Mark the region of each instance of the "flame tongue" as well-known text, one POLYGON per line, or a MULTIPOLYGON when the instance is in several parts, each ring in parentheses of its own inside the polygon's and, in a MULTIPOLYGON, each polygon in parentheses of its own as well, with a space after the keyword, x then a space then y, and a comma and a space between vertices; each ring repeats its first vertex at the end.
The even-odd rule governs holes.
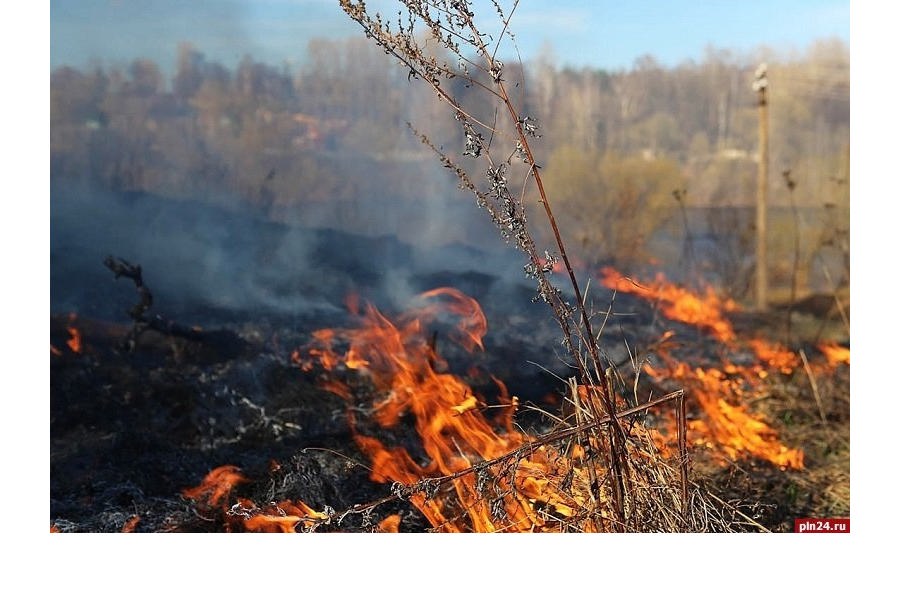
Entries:
MULTIPOLYGON (((81 353, 83 348, 82 335, 80 330, 76 327, 75 323, 77 319, 77 313, 70 313, 68 318, 69 322, 66 329, 70 337, 66 342, 67 347, 74 353, 77 354, 81 353)), ((54 350, 51 346, 51 351, 54 350)))
POLYGON ((237 467, 230 465, 224 465, 214 469, 207 474, 198 486, 183 491, 182 496, 196 501, 206 508, 211 509, 222 508, 226 506, 233 487, 248 480, 237 467))
MULTIPOLYGON (((717 447, 733 460, 747 454, 763 458, 781 467, 797 469, 803 468, 803 451, 796 449, 790 449, 778 441, 778 434, 759 417, 748 414, 742 403, 744 396, 743 378, 735 378, 724 371, 716 368, 700 368, 690 369, 683 363, 678 363, 669 371, 669 376, 685 384, 704 412, 703 418, 689 421, 689 429, 694 435, 697 443, 708 443, 714 440, 717 447)), ((741 373, 740 369, 729 364, 729 371, 741 373)), ((744 371, 744 378, 749 375, 744 371)))
MULTIPOLYGON (((703 418, 689 422, 689 430, 695 444, 711 445, 732 459, 747 455, 759 457, 783 468, 803 469, 803 451, 791 449, 778 442, 778 433, 759 417, 749 414, 744 405, 747 392, 756 388, 769 376, 770 370, 776 370, 788 376, 800 363, 796 354, 776 344, 760 339, 753 339, 746 343, 759 362, 749 367, 736 365, 727 360, 715 365, 694 368, 674 358, 668 350, 661 348, 656 352, 664 360, 664 366, 655 368, 645 367, 645 372, 659 380, 675 380, 684 386, 688 397, 696 400, 703 412, 703 418)), ((613 269, 605 268, 602 272, 603 283, 610 288, 639 296, 656 303, 663 314, 670 319, 692 325, 709 332, 728 348, 735 349, 739 345, 733 327, 723 314, 737 310, 733 301, 719 299, 709 287, 703 297, 668 282, 660 273, 653 285, 646 285, 623 276, 613 269)))
MULTIPOLYGON (((796 367, 800 364, 800 360, 795 353, 786 349, 779 345, 760 339, 752 339, 747 343, 753 350, 756 356, 762 363, 770 368, 779 370, 783 375, 790 375, 796 367)), ((757 372, 762 378, 766 378, 767 372, 761 369, 757 372)))
POLYGON ((392 428, 405 419, 412 419, 420 440, 422 460, 416 460, 405 447, 387 448, 377 437, 359 432, 353 412, 349 416, 357 444, 372 462, 372 480, 383 483, 396 482, 412 486, 426 479, 449 475, 472 468, 472 472, 451 479, 453 494, 437 491, 414 493, 410 499, 436 529, 443 531, 522 531, 541 527, 548 521, 533 508, 537 503, 560 516, 572 515, 579 503, 574 497, 551 491, 550 481, 571 470, 566 459, 547 447, 519 461, 512 470, 499 466, 477 468, 477 464, 501 457, 522 444, 527 438, 512 427, 511 415, 516 403, 498 379, 498 426, 492 425, 478 408, 485 403, 460 377, 436 370, 441 361, 426 334, 429 324, 450 314, 457 322, 449 337, 468 351, 484 349, 482 341, 487 329, 486 317, 476 301, 453 288, 441 288, 419 295, 416 308, 391 321, 371 305, 364 309, 360 328, 316 333, 308 357, 326 369, 334 368, 335 359, 346 368, 368 374, 382 398, 375 404, 374 419, 383 428, 392 428), (484 489, 489 478, 493 485, 503 482, 490 501, 484 489), (341 354, 334 349, 338 340, 346 340, 350 347, 341 354), (501 467, 512 475, 500 475, 501 467), (459 519, 461 511, 467 515, 467 519, 459 519))
POLYGON ((654 284, 646 285, 626 277, 611 267, 604 267, 601 271, 601 282, 608 288, 642 297, 648 300, 659 303, 659 308, 664 315, 672 320, 694 325, 711 331, 722 342, 732 342, 736 337, 731 324, 725 317, 723 313, 735 310, 737 305, 732 301, 719 299, 712 288, 707 288, 703 297, 666 281, 660 273, 654 284))
POLYGON ((834 368, 842 364, 850 365, 850 349, 834 343, 823 343, 818 345, 818 349, 822 352, 825 357, 829 367, 834 368))
POLYGON ((218 512, 225 516, 226 525, 238 527, 250 532, 294 533, 298 527, 310 528, 321 522, 328 522, 331 515, 326 512, 316 511, 299 500, 294 501, 286 500, 260 508, 253 501, 240 497, 232 504, 233 487, 250 481, 236 466, 224 465, 214 469, 207 474, 199 485, 182 491, 182 496, 195 501, 200 511, 211 514, 218 512))

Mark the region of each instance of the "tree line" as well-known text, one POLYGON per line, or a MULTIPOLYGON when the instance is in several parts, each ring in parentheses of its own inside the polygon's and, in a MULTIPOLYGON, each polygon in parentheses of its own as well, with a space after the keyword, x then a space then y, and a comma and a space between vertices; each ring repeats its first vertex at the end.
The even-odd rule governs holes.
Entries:
MULTIPOLYGON (((364 39, 312 40, 301 67, 271 66, 246 57, 233 69, 211 60, 187 42, 179 47, 173 76, 167 77, 159 65, 143 58, 122 66, 61 67, 51 71, 51 185, 85 184, 114 192, 139 192, 249 208, 268 219, 305 222, 366 232, 394 232, 384 207, 422 211, 423 197, 433 203, 464 201, 451 174, 444 172, 406 124, 422 130, 437 147, 462 155, 466 132, 423 86, 408 85, 408 74, 364 39)), ((756 193, 757 111, 750 81, 759 62, 769 62, 771 172, 789 170, 796 186, 790 194, 779 176, 769 183, 774 206, 823 210, 805 221, 804 259, 808 263, 827 238, 842 235, 849 219, 849 50, 841 41, 825 40, 789 57, 761 49, 750 57, 710 48, 703 59, 666 68, 648 55, 624 71, 560 66, 549 49, 523 66, 510 61, 503 76, 516 83, 516 93, 538 129, 537 151, 547 162, 541 166, 565 228, 590 261, 613 261, 625 267, 653 260, 662 231, 673 239, 722 233, 736 262, 720 269, 739 269, 752 236, 725 208, 750 206, 756 193), (696 222, 697 207, 707 208, 714 221, 696 222)), ((777 272, 782 256, 789 256, 798 220, 774 218, 774 267, 777 272)), ((459 97, 469 93, 461 80, 453 93, 459 97)))

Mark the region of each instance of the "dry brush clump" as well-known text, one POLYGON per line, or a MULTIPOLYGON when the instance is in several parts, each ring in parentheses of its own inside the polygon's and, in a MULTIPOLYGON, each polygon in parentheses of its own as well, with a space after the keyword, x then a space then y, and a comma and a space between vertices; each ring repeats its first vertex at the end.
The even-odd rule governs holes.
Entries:
MULTIPOLYGON (((437 145, 424 133, 410 126, 493 221, 502 239, 522 251, 527 258, 523 273, 536 283, 536 300, 547 304, 559 326, 567 358, 576 375, 569 387, 568 407, 557 428, 503 456, 439 478, 426 478, 412 485, 396 483, 394 490, 398 497, 433 496, 443 487, 468 477, 488 504, 488 513, 502 522, 501 503, 490 503, 488 490, 517 490, 522 462, 535 453, 552 447, 556 463, 567 467, 545 475, 547 486, 563 497, 573 497, 571 489, 580 485, 577 506, 543 529, 563 531, 726 531, 752 526, 752 519, 742 514, 737 506, 716 499, 689 478, 684 430, 683 394, 678 393, 644 402, 618 382, 623 379, 598 343, 605 314, 592 309, 567 252, 533 148, 535 139, 541 135, 538 117, 526 113, 515 95, 524 93, 525 81, 516 78, 523 72, 509 67, 497 56, 516 46, 510 26, 519 2, 504 6, 495 1, 490 25, 477 21, 472 2, 460 0, 403 0, 393 17, 371 12, 363 1, 341 0, 342 10, 363 28, 365 35, 408 70, 408 77, 430 87, 459 123, 460 147, 451 150, 437 145), (639 417, 652 406, 672 402, 682 425, 680 451, 675 457, 662 458, 639 417), (540 214, 552 233, 552 248, 539 247, 530 219, 532 210, 540 214), (562 273, 569 291, 565 294, 552 280, 553 272, 562 273), (497 31, 486 33, 491 24, 497 31)), ((636 379, 641 365, 633 365, 636 379)))

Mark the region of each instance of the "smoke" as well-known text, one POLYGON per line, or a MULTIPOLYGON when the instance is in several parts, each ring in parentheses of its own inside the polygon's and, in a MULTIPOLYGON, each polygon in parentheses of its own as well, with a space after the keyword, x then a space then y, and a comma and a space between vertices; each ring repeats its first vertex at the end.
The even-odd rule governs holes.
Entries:
MULTIPOLYGON (((223 208, 197 202, 173 200, 146 194, 127 196, 69 186, 54 186, 51 197, 51 312, 79 312, 98 318, 122 320, 137 298, 130 282, 116 280, 101 262, 110 254, 142 266, 145 282, 154 294, 153 310, 174 318, 214 319, 219 317, 255 319, 265 315, 323 318, 346 312, 343 301, 350 292, 387 309, 403 309, 413 295, 437 286, 457 286, 483 303, 509 297, 527 306, 529 292, 522 274, 523 256, 492 238, 493 252, 463 242, 437 244, 427 228, 410 230, 419 233, 418 243, 403 241, 390 232, 367 235, 333 229, 272 222, 247 209, 223 208)), ((381 203, 382 232, 416 221, 381 203)), ((416 218, 439 229, 449 216, 424 202, 416 218)))
POLYGON ((168 200, 151 196, 125 198, 102 192, 69 189, 51 194, 51 311, 94 311, 97 317, 107 318, 120 317, 134 301, 134 293, 129 284, 113 281, 112 274, 101 264, 104 256, 113 255, 142 266, 145 282, 154 293, 154 310, 188 311, 265 309, 306 311, 333 308, 331 303, 302 294, 304 275, 308 276, 308 238, 301 232, 261 221, 246 213, 224 210, 197 203, 168 200))

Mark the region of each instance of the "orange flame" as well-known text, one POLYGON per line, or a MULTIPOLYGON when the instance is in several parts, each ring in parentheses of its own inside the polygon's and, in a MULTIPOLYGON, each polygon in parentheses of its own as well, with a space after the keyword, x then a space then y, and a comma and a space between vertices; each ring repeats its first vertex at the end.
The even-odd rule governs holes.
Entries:
POLYGON ((487 320, 481 308, 476 301, 454 288, 442 287, 421 294, 419 298, 423 300, 447 297, 442 303, 430 303, 426 308, 419 311, 418 319, 430 320, 446 312, 459 316, 460 321, 454 333, 458 334, 453 338, 467 350, 471 352, 477 349, 484 350, 482 339, 487 331, 487 320))
MULTIPOLYGON (((703 411, 703 418, 689 422, 689 437, 694 444, 714 447, 733 460, 747 454, 762 458, 781 468, 803 469, 803 451, 791 449, 778 442, 778 434, 758 416, 750 415, 744 405, 746 393, 769 377, 769 369, 789 376, 799 364, 798 355, 778 345, 759 338, 746 342, 760 362, 752 367, 737 366, 725 360, 721 365, 691 368, 688 364, 676 360, 668 349, 662 346, 656 351, 665 364, 656 367, 644 366, 644 372, 659 380, 675 380, 684 386, 687 397, 696 400, 703 411)), ((719 340, 732 347, 737 344, 737 337, 731 323, 723 314, 738 309, 732 300, 721 300, 709 286, 702 297, 668 282, 660 273, 652 286, 625 277, 612 268, 603 268, 602 275, 604 285, 622 292, 634 294, 656 303, 665 316, 672 320, 689 324, 710 332, 719 340)), ((666 332, 664 341, 673 336, 671 332, 666 332)), ((660 436, 667 444, 672 439, 660 436)))
POLYGON ((803 469, 803 451, 796 449, 791 449, 778 442, 778 434, 759 417, 751 415, 740 404, 744 394, 743 381, 732 377, 722 370, 715 368, 696 368, 691 370, 683 363, 679 363, 671 372, 672 377, 686 384, 692 397, 697 400, 704 412, 704 418, 690 421, 687 426, 695 435, 695 444, 708 445, 712 442, 731 459, 738 459, 743 453, 763 458, 782 468, 803 469))
POLYGON ((731 324, 722 313, 737 311, 737 305, 731 300, 721 300, 709 286, 702 297, 695 293, 681 288, 667 281, 662 274, 658 274, 655 283, 651 285, 642 284, 631 278, 626 277, 611 267, 603 267, 601 271, 601 282, 608 288, 622 292, 636 295, 659 304, 660 311, 669 319, 697 326, 709 330, 720 340, 724 342, 733 341, 736 337, 731 324))
MULTIPOLYGON (((321 358, 342 355, 333 348, 340 339, 350 342, 340 361, 345 368, 365 371, 384 398, 374 408, 373 417, 384 428, 392 428, 407 417, 414 421, 427 460, 416 459, 403 447, 387 448, 378 438, 357 432, 355 412, 348 413, 356 443, 370 459, 373 480, 380 483, 398 482, 410 486, 428 478, 454 474, 512 451, 528 438, 512 426, 511 416, 518 400, 509 396, 503 383, 496 379, 500 392, 497 404, 505 409, 498 414, 499 426, 492 425, 482 412, 483 400, 458 376, 437 371, 434 365, 441 361, 426 336, 427 324, 444 314, 454 315, 458 322, 449 337, 471 352, 483 348, 482 340, 487 330, 487 321, 477 301, 452 288, 441 288, 419 295, 416 308, 391 321, 371 305, 365 307, 360 328, 337 331, 327 330, 314 335, 314 346, 308 353, 327 369, 332 362, 321 358)), ((474 472, 451 479, 452 492, 414 493, 410 500, 438 531, 521 531, 551 529, 554 520, 574 514, 587 496, 560 492, 555 485, 571 470, 586 477, 570 460, 553 449, 544 447, 520 461, 493 502, 488 501, 481 487, 485 480, 474 472), (464 506, 467 522, 454 516, 464 506)), ((484 467, 498 476, 499 467, 484 467)), ((504 482, 502 476, 491 481, 504 482)))
POLYGON ((392 514, 381 521, 376 528, 377 532, 382 533, 398 533, 401 520, 401 516, 398 514, 392 514))
POLYGON ((315 511, 299 500, 293 502, 286 500, 260 510, 250 500, 242 499, 238 502, 242 509, 253 516, 246 517, 242 524, 248 532, 273 533, 295 533, 298 524, 307 525, 317 522, 324 522, 329 520, 329 516, 323 512, 315 511))
POLYGON ((227 507, 228 499, 234 486, 250 481, 241 473, 240 468, 230 465, 224 465, 214 469, 207 474, 199 485, 182 491, 182 495, 186 498, 194 500, 208 508, 214 509, 227 507))
MULTIPOLYGON (((770 368, 779 370, 783 374, 790 375, 796 367, 800 364, 800 360, 796 354, 788 350, 777 344, 760 339, 752 339, 747 342, 758 358, 770 368)), ((760 377, 764 377, 765 370, 759 370, 760 377)))
MULTIPOLYGON (((249 481, 236 466, 226 465, 216 468, 209 472, 198 486, 182 491, 182 495, 186 498, 195 500, 206 511, 222 511, 229 531, 235 526, 249 532, 276 533, 291 533, 296 532, 298 525, 308 527, 331 520, 327 513, 314 510, 299 500, 293 502, 286 500, 260 508, 250 499, 238 498, 232 506, 230 498, 234 486, 249 481)), ((126 528, 136 526, 139 517, 135 516, 126 524, 126 528)), ((273 461, 270 465, 270 471, 277 471, 282 467, 273 461)))
POLYGON ((825 357, 829 367, 834 368, 842 364, 850 365, 850 349, 832 342, 818 344, 818 349, 822 352, 825 357))
POLYGON ((74 312, 69 315, 69 324, 66 328, 71 338, 66 343, 70 350, 75 353, 81 353, 82 349, 82 337, 81 333, 74 325, 77 316, 74 312))
POLYGON ((139 515, 134 515, 128 519, 123 526, 121 532, 124 533, 133 533, 135 530, 141 519, 139 515))

